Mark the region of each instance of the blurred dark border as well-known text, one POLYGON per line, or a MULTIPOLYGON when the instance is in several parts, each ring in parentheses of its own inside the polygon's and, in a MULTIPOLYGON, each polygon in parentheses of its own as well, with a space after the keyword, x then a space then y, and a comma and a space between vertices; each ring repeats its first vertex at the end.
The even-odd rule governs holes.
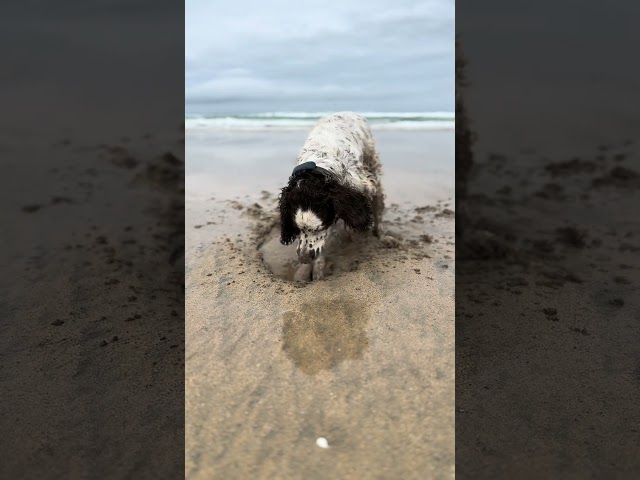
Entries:
POLYGON ((59 2, 27 1, 0 6, 0 49, 3 65, 0 81, 0 149, 2 161, 2 295, 0 302, 0 386, 3 398, 0 425, 0 478, 182 478, 184 467, 184 3, 100 0, 93 2, 59 2))
POLYGON ((639 101, 640 65, 631 59, 638 39, 639 6, 630 2, 537 2, 524 4, 502 1, 479 2, 457 1, 456 8, 457 53, 456 208, 456 477, 463 479, 536 478, 639 478, 640 396, 640 304, 637 297, 640 284, 640 231, 637 207, 640 201, 639 101))

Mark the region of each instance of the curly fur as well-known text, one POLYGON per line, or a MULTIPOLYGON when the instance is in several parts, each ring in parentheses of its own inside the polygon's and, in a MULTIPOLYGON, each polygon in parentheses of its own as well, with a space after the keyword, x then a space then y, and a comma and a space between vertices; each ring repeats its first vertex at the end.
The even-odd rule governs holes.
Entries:
POLYGON ((279 198, 279 206, 281 218, 281 243, 289 244, 299 237, 298 254, 308 261, 308 256, 319 258, 330 227, 340 218, 347 226, 360 232, 372 226, 377 236, 383 207, 383 195, 380 182, 381 164, 369 126, 362 116, 349 112, 334 114, 321 119, 311 131, 297 159, 297 164, 313 161, 320 170, 304 171, 291 176, 287 186, 283 188, 279 198))

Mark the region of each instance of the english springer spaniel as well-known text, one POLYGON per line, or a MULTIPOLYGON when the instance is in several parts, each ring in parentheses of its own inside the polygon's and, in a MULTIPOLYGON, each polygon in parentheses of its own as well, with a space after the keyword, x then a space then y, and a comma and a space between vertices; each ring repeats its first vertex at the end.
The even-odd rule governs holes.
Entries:
POLYGON ((341 112, 322 118, 311 131, 297 159, 297 164, 291 175, 287 186, 283 188, 279 197, 279 207, 281 219, 281 244, 290 244, 298 238, 297 255, 302 264, 312 263, 313 280, 323 279, 325 262, 323 253, 326 239, 332 226, 340 219, 353 230, 363 231, 372 226, 374 235, 378 236, 382 212, 384 205, 380 180, 381 164, 368 123, 362 116, 351 112, 341 112))

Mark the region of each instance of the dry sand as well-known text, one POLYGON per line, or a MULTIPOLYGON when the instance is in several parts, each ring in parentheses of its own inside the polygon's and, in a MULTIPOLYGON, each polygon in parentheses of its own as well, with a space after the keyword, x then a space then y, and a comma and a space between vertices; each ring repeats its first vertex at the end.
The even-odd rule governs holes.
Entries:
MULTIPOLYGON (((279 149, 265 149, 262 154, 284 159, 284 165, 270 164, 275 174, 267 178, 246 174, 237 198, 207 193, 206 183, 190 177, 189 148, 196 149, 203 138, 187 138, 186 305, 186 474, 188 479, 283 478, 399 479, 454 477, 454 265, 453 176, 442 174, 453 170, 453 132, 388 132, 379 142, 383 158, 388 207, 384 217, 384 232, 400 241, 383 243, 368 234, 354 236, 363 246, 357 250, 344 232, 340 238, 347 253, 334 258, 335 270, 325 281, 294 284, 271 273, 264 260, 285 270, 294 252, 278 245, 275 209, 277 187, 285 182, 305 132, 286 133, 279 149), (392 179, 409 177, 416 183, 439 182, 433 190, 408 190, 392 179), (430 156, 423 146, 450 142, 450 150, 433 148, 430 156), (323 436, 330 447, 323 449, 315 441, 323 436), (294 154, 288 162, 282 148, 294 154), (402 162, 412 147, 413 155, 402 162)), ((273 142, 274 134, 255 134, 252 146, 273 142)), ((237 155, 225 132, 227 157, 237 155)), ((210 192, 216 192, 216 182, 211 179, 210 192)), ((237 148, 248 145, 245 136, 237 148)), ((211 149, 212 157, 221 151, 211 149)))

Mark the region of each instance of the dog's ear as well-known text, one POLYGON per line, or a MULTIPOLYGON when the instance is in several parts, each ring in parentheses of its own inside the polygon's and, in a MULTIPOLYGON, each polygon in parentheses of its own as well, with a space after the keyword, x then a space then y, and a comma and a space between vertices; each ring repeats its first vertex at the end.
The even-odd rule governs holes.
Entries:
POLYGON ((299 234, 300 230, 295 223, 294 218, 294 212, 291 200, 292 194, 292 186, 288 186, 283 188, 279 196, 279 208, 281 220, 281 235, 280 242, 285 245, 292 243, 299 234))
POLYGON ((332 198, 337 218, 343 219, 346 225, 357 231, 361 231, 365 230, 373 224, 373 211, 371 202, 367 196, 360 192, 347 186, 337 185, 332 190, 332 198))

